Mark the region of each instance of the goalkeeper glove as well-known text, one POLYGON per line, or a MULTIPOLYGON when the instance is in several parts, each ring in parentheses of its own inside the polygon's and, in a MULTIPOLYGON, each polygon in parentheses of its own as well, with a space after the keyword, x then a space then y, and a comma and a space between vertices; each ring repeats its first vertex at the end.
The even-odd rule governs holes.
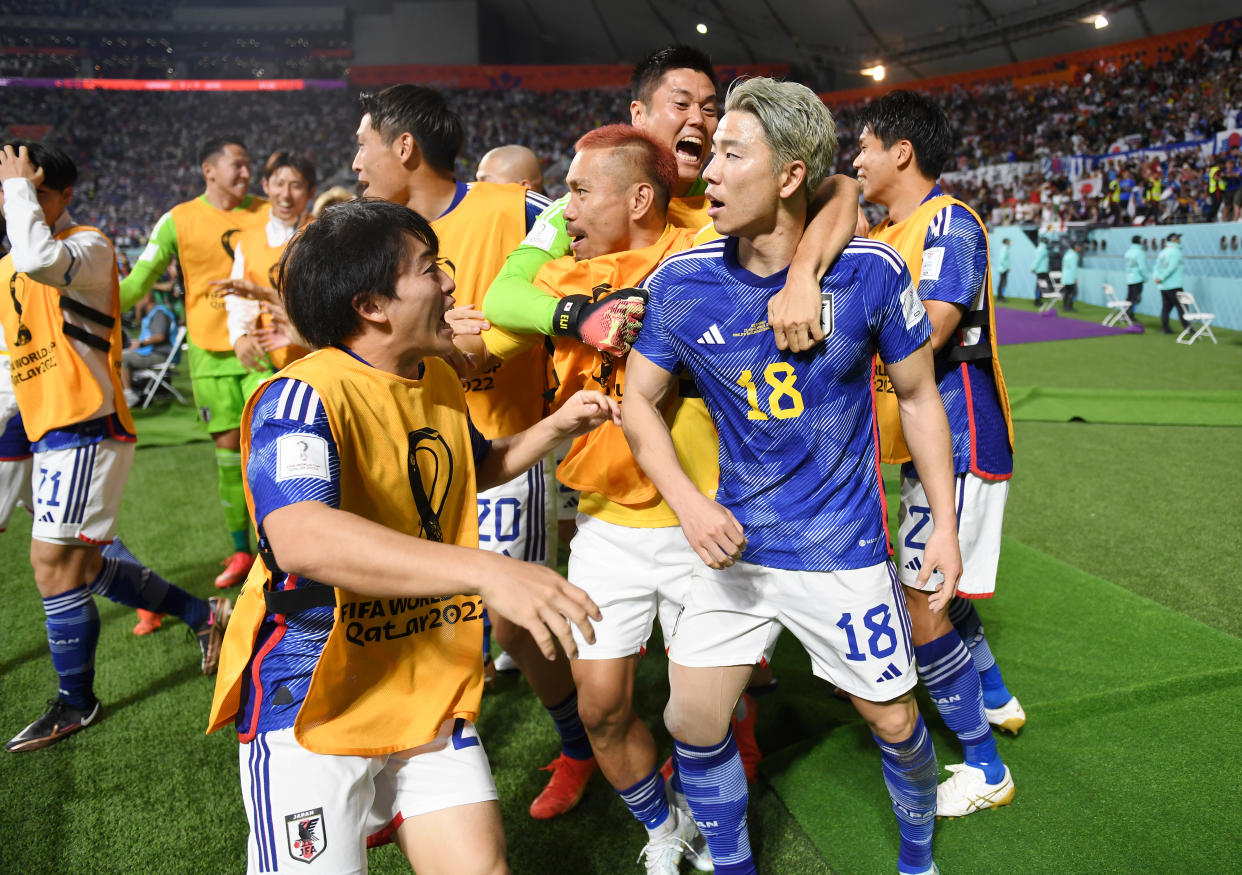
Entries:
POLYGON ((618 290, 604 299, 594 302, 587 295, 573 295, 565 297, 558 304, 553 319, 553 335, 574 338, 604 352, 619 356, 625 355, 637 337, 642 324, 647 298, 646 290, 628 288, 618 290))

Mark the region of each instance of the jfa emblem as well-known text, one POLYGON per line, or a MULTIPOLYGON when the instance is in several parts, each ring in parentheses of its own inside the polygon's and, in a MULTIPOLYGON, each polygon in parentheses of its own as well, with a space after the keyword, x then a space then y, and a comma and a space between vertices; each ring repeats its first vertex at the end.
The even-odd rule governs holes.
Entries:
POLYGON ((822 292, 821 327, 825 338, 832 335, 834 327, 834 305, 832 292, 822 292))
POLYGON ((326 850, 326 834, 323 822, 322 808, 315 809, 291 814, 286 817, 286 828, 289 851, 292 858, 297 861, 310 863, 326 850))

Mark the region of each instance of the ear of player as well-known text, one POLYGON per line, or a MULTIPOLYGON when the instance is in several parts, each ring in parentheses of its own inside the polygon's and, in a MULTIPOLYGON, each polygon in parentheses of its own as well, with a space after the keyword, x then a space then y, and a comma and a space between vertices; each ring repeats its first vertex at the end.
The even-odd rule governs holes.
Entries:
POLYGON ((585 295, 570 295, 561 300, 556 309, 553 324, 553 333, 557 336, 570 337, 586 343, 603 352, 619 356, 627 354, 641 328, 648 296, 645 290, 628 288, 617 290, 606 298, 596 301, 585 295))

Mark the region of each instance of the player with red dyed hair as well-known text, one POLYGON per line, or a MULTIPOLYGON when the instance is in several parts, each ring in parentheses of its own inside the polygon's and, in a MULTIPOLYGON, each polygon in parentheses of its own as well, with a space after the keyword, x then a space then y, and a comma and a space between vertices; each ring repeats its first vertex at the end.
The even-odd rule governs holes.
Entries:
MULTIPOLYGON (((667 641, 679 611, 697 559, 679 530, 677 518, 638 467, 619 427, 606 424, 586 439, 575 439, 557 473, 562 484, 580 491, 576 533, 571 544, 568 576, 605 606, 594 643, 577 638, 578 654, 571 662, 579 712, 601 771, 649 835, 644 854, 648 872, 676 872, 683 857, 707 869, 711 864, 688 808, 668 801, 653 737, 633 708, 634 673, 658 615, 667 641)), ((591 131, 580 139, 566 179, 570 192, 563 212, 573 253, 545 264, 535 277, 535 288, 556 300, 558 317, 584 301, 597 306, 616 299, 643 299, 633 291, 664 258, 695 245, 697 231, 675 227, 668 218, 668 202, 679 181, 673 152, 646 132, 630 125, 611 125, 591 131)), ((583 388, 596 389, 620 401, 624 389, 626 353, 634 337, 634 324, 618 326, 619 344, 605 351, 567 336, 555 337, 553 362, 559 383, 553 407, 583 388)), ((706 409, 692 390, 672 400, 667 412, 685 464, 694 470, 696 482, 705 492, 715 487, 718 474, 716 437, 706 409)), ((493 328, 482 333, 489 352, 504 359, 543 339, 493 328)), ((609 312, 608 307, 594 307, 595 315, 609 312)))

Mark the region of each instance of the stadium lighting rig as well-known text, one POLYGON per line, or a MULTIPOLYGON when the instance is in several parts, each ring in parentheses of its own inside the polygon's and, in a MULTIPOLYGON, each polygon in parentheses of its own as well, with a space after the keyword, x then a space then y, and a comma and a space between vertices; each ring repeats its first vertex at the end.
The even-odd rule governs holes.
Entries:
POLYGON ((878 62, 870 66, 863 68, 859 71, 861 75, 870 77, 877 82, 881 81, 885 78, 886 70, 882 63, 878 62))

